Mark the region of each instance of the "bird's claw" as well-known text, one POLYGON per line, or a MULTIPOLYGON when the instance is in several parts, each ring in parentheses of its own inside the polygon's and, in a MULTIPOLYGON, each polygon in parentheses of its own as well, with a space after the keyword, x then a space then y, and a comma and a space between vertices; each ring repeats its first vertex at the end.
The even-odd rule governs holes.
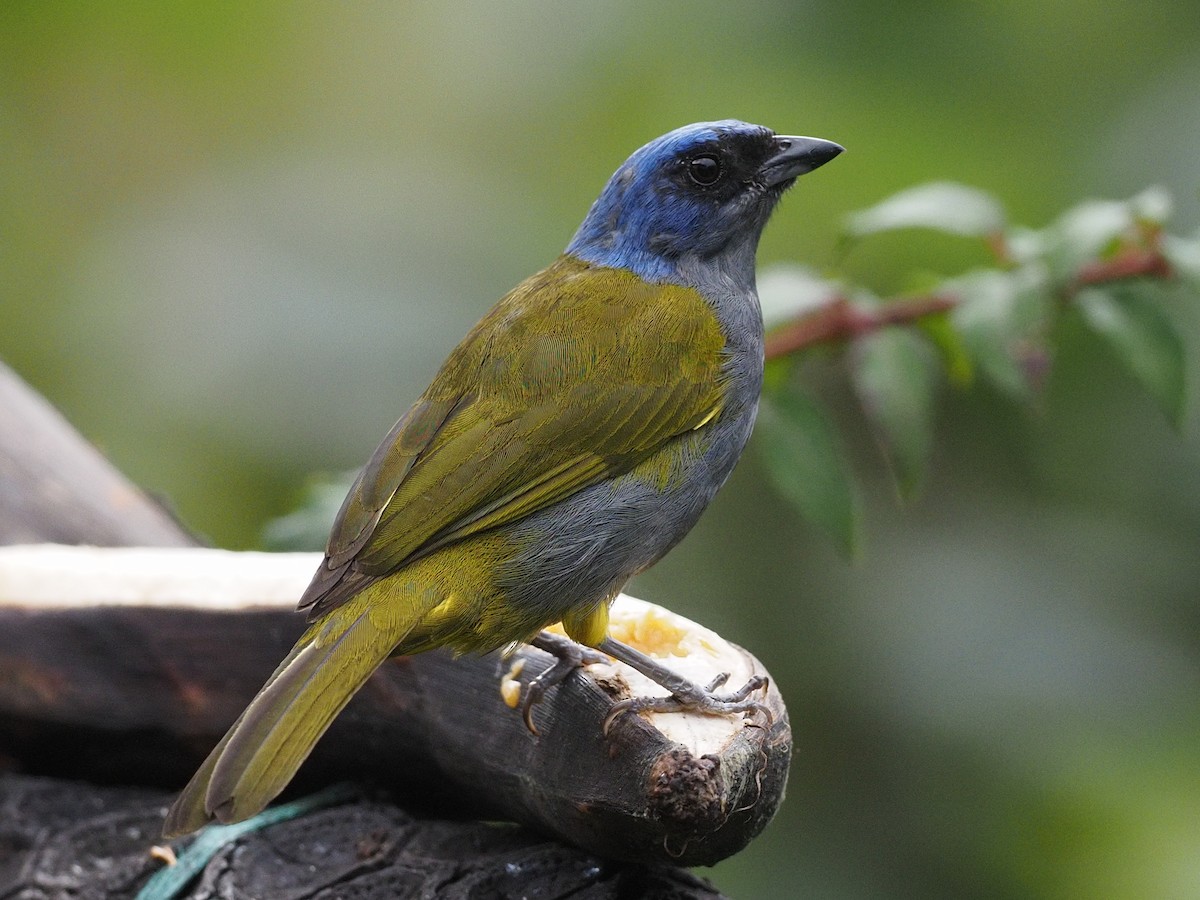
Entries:
POLYGON ((714 677, 710 683, 706 687, 705 689, 710 695, 726 683, 730 677, 730 673, 724 672, 714 677))
POLYGON ((682 690, 665 697, 639 697, 622 700, 614 704, 606 716, 602 728, 606 737, 613 722, 623 713, 631 712, 636 714, 646 712, 664 713, 673 712, 690 712, 708 715, 725 715, 733 713, 742 713, 763 717, 765 728, 773 724, 773 714, 764 703, 750 697, 768 686, 769 680, 766 676, 754 675, 738 690, 723 694, 715 693, 716 689, 724 685, 729 677, 728 673, 720 673, 703 690, 696 685, 694 691, 682 690))
POLYGON ((533 721, 533 709, 544 697, 547 689, 558 685, 579 667, 599 663, 610 663, 609 658, 603 654, 552 632, 542 632, 529 643, 555 657, 555 663, 526 684, 523 689, 520 705, 523 721, 530 732, 536 737, 539 733, 533 721))

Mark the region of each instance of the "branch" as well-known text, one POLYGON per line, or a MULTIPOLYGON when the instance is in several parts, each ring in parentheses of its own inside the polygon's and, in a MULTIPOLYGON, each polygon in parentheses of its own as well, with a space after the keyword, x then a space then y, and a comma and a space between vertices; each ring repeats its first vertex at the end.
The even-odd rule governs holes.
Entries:
MULTIPOLYGON (((873 309, 856 307, 845 294, 835 297, 827 304, 773 330, 766 336, 765 358, 770 360, 822 344, 845 341, 884 327, 907 324, 954 309, 961 301, 960 297, 948 293, 901 298, 887 302, 873 309)), ((1140 277, 1167 279, 1174 275, 1171 265, 1156 244, 1149 248, 1134 246, 1125 249, 1110 259, 1093 261, 1083 265, 1075 276, 1057 292, 1062 300, 1069 301, 1080 288, 1140 277)))
POLYGON ((1151 277, 1165 280, 1173 277, 1174 273, 1170 263, 1158 248, 1145 249, 1137 247, 1127 249, 1110 259, 1093 261, 1083 266, 1078 273, 1073 284, 1063 291, 1068 297, 1080 287, 1096 285, 1139 277, 1151 277))
POLYGON ((772 359, 819 344, 846 340, 883 327, 915 321, 923 317, 952 309, 959 301, 955 297, 936 295, 897 300, 874 309, 865 309, 854 306, 846 296, 839 296, 820 309, 772 331, 766 338, 765 359, 772 359))
POLYGON ((0 362, 0 492, 0 544, 52 541, 101 545, 191 546, 198 542, 159 505, 120 474, 90 443, 80 436, 60 414, 7 367, 0 362))

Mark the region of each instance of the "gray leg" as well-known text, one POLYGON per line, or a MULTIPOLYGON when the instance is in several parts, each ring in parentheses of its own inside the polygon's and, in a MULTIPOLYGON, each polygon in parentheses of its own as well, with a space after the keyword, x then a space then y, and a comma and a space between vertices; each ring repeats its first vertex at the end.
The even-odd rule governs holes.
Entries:
POLYGON ((525 686, 520 706, 524 722, 531 733, 538 734, 532 718, 533 707, 540 702, 548 688, 558 685, 580 666, 596 663, 609 663, 608 658, 600 653, 558 634, 542 631, 528 643, 533 646, 555 657, 556 662, 532 680, 525 686))
POLYGON ((643 697, 627 699, 614 704, 604 722, 605 734, 616 717, 625 712, 698 712, 704 714, 717 715, 740 712, 762 713, 769 725, 773 716, 765 705, 749 697, 767 686, 768 680, 763 676, 754 676, 737 691, 723 694, 714 693, 728 680, 728 673, 721 673, 706 687, 684 678, 647 655, 608 636, 597 647, 606 654, 628 665, 671 692, 669 697, 643 697))
POLYGON ((720 673, 705 687, 681 676, 647 655, 608 636, 598 646, 599 652, 555 633, 542 631, 528 643, 556 657, 556 663, 525 685, 521 706, 524 722, 532 734, 538 733, 532 719, 533 707, 541 701, 547 689, 560 684, 577 668, 594 663, 607 663, 611 657, 625 663, 672 693, 667 697, 639 697, 618 701, 606 716, 603 727, 606 735, 613 721, 623 712, 697 712, 702 714, 719 715, 739 712, 761 714, 769 725, 773 715, 763 703, 749 698, 768 684, 765 676, 754 676, 736 691, 722 694, 714 693, 728 681, 728 673, 720 673))

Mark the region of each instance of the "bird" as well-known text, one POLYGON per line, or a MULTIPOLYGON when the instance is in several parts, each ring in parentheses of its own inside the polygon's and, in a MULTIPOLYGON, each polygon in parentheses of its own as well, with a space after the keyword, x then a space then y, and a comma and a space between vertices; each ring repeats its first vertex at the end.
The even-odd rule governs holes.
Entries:
POLYGON ((532 704, 576 666, 603 653, 632 665, 671 691, 670 697, 623 700, 614 710, 720 713, 754 710, 761 677, 728 694, 716 693, 724 678, 702 687, 607 634, 609 604, 630 578, 654 564, 683 538, 730 474, 751 433, 763 380, 763 323, 754 280, 759 237, 781 196, 800 177, 838 156, 842 146, 819 138, 779 135, 764 126, 730 119, 678 127, 639 148, 611 175, 562 255, 501 298, 452 351, 425 392, 397 422, 358 475, 335 519, 322 562, 298 604, 310 625, 167 812, 165 836, 188 834, 214 819, 228 824, 254 816, 283 790, 331 722, 377 667, 389 658, 446 646, 458 653, 486 653, 523 641, 553 652, 560 661, 527 687, 523 713, 532 731, 532 704), (557 622, 570 640, 542 631, 557 622))

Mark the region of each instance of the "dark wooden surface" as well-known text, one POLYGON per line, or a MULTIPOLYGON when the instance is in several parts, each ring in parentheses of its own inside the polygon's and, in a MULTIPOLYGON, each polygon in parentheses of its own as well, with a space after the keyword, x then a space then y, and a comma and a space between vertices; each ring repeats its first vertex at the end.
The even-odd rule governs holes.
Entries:
MULTIPOLYGON (((549 900, 719 900, 721 895, 702 880, 677 867, 624 865, 542 838, 516 826, 417 818, 391 804, 365 796, 243 837, 219 850, 198 877, 177 896, 194 900, 229 898, 392 900, 411 897, 457 900, 533 897, 549 900)), ((0 774, 0 897, 28 900, 111 900, 134 897, 146 880, 165 865, 148 853, 171 795, 143 788, 98 787, 87 783, 0 774)))

